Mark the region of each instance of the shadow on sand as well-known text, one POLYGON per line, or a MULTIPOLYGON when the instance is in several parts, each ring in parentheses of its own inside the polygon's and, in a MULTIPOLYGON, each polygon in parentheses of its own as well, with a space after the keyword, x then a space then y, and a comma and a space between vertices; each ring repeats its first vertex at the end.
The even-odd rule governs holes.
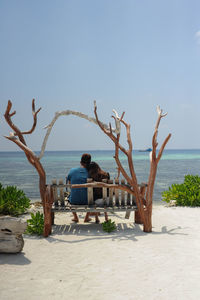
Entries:
POLYGON ((21 253, 12 253, 8 254, 6 253, 1 253, 0 256, 0 265, 6 264, 13 265, 27 265, 31 263, 31 261, 27 258, 23 252, 19 252, 21 253))
POLYGON ((166 226, 162 226, 161 231, 154 231, 154 229, 152 233, 146 233, 142 231, 142 226, 137 224, 123 223, 118 223, 116 230, 110 233, 104 232, 102 228, 101 224, 89 223, 91 224, 75 224, 74 223, 67 225, 54 225, 52 228, 52 233, 47 239, 48 242, 60 242, 72 244, 76 243, 80 243, 89 240, 102 240, 110 239, 114 241, 117 240, 123 241, 125 240, 138 241, 137 237, 141 236, 156 235, 162 235, 166 234, 171 235, 188 235, 178 231, 184 229, 180 226, 176 227, 172 229, 168 230, 166 226), (66 240, 66 235, 71 236, 83 237, 80 239, 71 241, 66 240), (65 238, 59 237, 57 236, 62 236, 65 235, 65 238))

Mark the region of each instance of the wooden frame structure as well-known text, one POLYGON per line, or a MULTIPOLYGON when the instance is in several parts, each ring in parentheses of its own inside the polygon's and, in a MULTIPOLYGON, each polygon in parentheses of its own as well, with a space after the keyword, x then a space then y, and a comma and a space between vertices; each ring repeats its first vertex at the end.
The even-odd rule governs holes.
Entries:
MULTIPOLYGON (((30 164, 37 170, 39 177, 39 185, 41 198, 43 206, 45 222, 44 229, 44 236, 48 236, 51 230, 51 210, 53 198, 53 191, 51 185, 46 185, 46 173, 40 161, 45 149, 46 143, 52 127, 59 116, 72 114, 88 120, 98 125, 101 130, 112 140, 115 146, 115 155, 114 157, 119 171, 127 182, 127 186, 120 185, 116 188, 119 189, 124 190, 135 197, 138 212, 137 215, 137 222, 143 224, 143 230, 146 232, 152 232, 152 208, 153 194, 158 164, 160 160, 165 147, 171 137, 171 133, 166 137, 157 154, 157 150, 158 143, 157 141, 158 129, 161 119, 166 116, 160 107, 157 107, 158 118, 156 124, 152 140, 152 155, 150 163, 150 172, 146 190, 138 185, 133 163, 133 150, 130 132, 130 124, 124 121, 124 111, 120 117, 117 112, 113 110, 114 114, 112 117, 115 122, 115 128, 112 127, 110 122, 108 126, 99 120, 97 112, 96 100, 94 103, 94 112, 95 118, 92 118, 79 112, 69 111, 69 110, 57 113, 51 123, 45 128, 48 128, 42 147, 40 156, 37 156, 27 145, 25 139, 25 135, 30 134, 34 131, 37 123, 37 115, 41 109, 40 107, 36 112, 35 109, 35 101, 33 98, 32 103, 33 124, 31 129, 27 131, 22 131, 12 122, 12 118, 16 113, 16 111, 11 112, 12 102, 9 100, 4 116, 7 123, 13 131, 6 138, 18 145, 24 152, 30 164), (127 136, 128 150, 120 143, 121 129, 121 125, 125 126, 127 136), (119 151, 123 152, 127 157, 129 171, 125 170, 119 156, 119 151)), ((102 187, 106 187, 106 183, 101 182, 102 187)), ((76 188, 74 185, 72 188, 76 188)))

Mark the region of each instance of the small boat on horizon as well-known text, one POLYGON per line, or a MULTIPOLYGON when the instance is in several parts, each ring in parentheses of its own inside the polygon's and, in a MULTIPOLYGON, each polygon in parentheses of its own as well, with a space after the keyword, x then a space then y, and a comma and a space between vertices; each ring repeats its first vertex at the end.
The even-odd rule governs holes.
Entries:
POLYGON ((151 152, 152 150, 152 148, 146 148, 148 149, 140 150, 138 151, 140 152, 151 152))

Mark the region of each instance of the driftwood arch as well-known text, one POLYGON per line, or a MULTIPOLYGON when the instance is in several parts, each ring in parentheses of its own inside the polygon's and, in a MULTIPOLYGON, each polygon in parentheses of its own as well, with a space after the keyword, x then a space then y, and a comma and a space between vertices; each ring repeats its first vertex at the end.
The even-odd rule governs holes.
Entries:
MULTIPOLYGON (((45 219, 44 236, 48 236, 49 232, 50 222, 52 192, 50 188, 46 183, 46 174, 40 160, 44 153, 47 141, 52 128, 59 116, 72 114, 88 120, 98 125, 101 130, 112 140, 115 146, 115 156, 114 156, 118 169, 126 180, 128 184, 125 188, 127 192, 131 193, 135 196, 138 209, 137 222, 143 224, 143 230, 146 232, 152 232, 152 206, 154 186, 157 172, 157 167, 165 147, 171 136, 171 133, 167 136, 162 144, 158 153, 156 152, 158 144, 157 142, 158 130, 161 119, 167 115, 167 113, 163 114, 162 108, 157 107, 158 116, 152 140, 152 156, 146 194, 144 194, 144 190, 139 187, 133 164, 132 151, 133 149, 130 132, 130 125, 124 121, 124 111, 120 117, 117 112, 113 110, 114 115, 112 117, 115 122, 115 128, 112 128, 111 123, 107 125, 100 121, 98 117, 96 101, 94 101, 94 112, 95 118, 90 117, 82 113, 69 110, 56 113, 51 123, 47 127, 46 125, 47 131, 41 149, 40 155, 36 156, 34 152, 27 146, 24 136, 33 132, 37 124, 37 116, 41 108, 35 111, 35 101, 33 98, 32 103, 33 124, 31 130, 22 132, 13 122, 11 118, 16 114, 16 111, 11 112, 12 102, 9 100, 4 116, 7 123, 13 131, 10 135, 5 137, 15 143, 24 151, 28 161, 33 165, 37 171, 39 176, 39 183, 40 193, 44 211, 45 219), (128 149, 120 144, 121 125, 125 126, 127 137, 128 149), (127 157, 129 169, 129 175, 125 169, 124 169, 119 157, 119 151, 122 151, 127 157)), ((79 186, 73 185, 72 188, 75 188, 79 186)), ((85 188, 90 184, 84 184, 85 188)))

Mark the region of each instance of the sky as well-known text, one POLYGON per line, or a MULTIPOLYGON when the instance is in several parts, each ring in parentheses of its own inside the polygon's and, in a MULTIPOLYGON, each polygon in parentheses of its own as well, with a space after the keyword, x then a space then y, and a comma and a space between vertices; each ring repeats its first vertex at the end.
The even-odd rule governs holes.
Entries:
MULTIPOLYGON (((91 0, 43 0, 25 1, 17 0, 0 0, 0 151, 15 151, 19 149, 15 144, 4 137, 11 131, 4 118, 8 100, 11 100, 16 113, 11 120, 23 131, 31 128, 32 122, 31 101, 35 98, 36 108, 43 107, 38 116, 37 127, 32 134, 26 136, 27 145, 33 150, 40 150, 46 131, 44 127, 51 122, 56 112, 68 109, 81 112, 93 117, 93 101, 96 100, 100 120, 105 123, 114 122, 111 117, 113 108, 121 115, 125 110, 124 120, 131 125, 131 134, 134 149, 144 149, 150 146, 157 118, 156 108, 158 104, 168 115, 161 120, 158 137, 159 147, 169 133, 173 134, 166 148, 171 149, 200 149, 200 83, 200 1, 196 0, 91 0)), ((75 116, 62 116, 56 122, 49 137, 46 150, 93 150, 114 149, 114 145, 98 126, 75 116)), ((127 148, 125 129, 121 131, 121 143, 127 148)))

